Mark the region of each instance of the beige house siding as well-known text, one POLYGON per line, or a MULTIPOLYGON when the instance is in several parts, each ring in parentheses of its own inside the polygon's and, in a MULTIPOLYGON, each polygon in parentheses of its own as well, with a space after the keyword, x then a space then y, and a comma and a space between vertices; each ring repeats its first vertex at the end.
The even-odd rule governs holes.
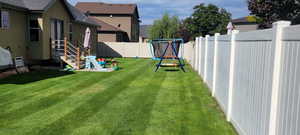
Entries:
POLYGON ((97 27, 79 23, 72 23, 73 27, 73 40, 72 42, 76 45, 78 45, 83 46, 85 34, 86 29, 89 27, 91 31, 91 53, 94 54, 95 54, 96 46, 98 42, 97 31, 97 27))
POLYGON ((43 19, 41 14, 33 14, 29 15, 27 24, 26 28, 27 27, 26 31, 27 33, 27 40, 28 46, 27 44, 28 48, 27 46, 28 50, 27 51, 28 57, 28 59, 35 60, 41 59, 43 55, 43 38, 42 38, 44 34, 43 35, 44 28, 43 23, 44 25, 43 19), (40 40, 37 42, 32 42, 30 41, 29 28, 29 21, 32 19, 36 19, 38 20, 40 29, 41 29, 39 34, 40 40))
POLYGON ((11 50, 13 58, 14 57, 18 56, 22 56, 25 58, 27 57, 26 52, 26 48, 27 42, 26 38, 27 24, 27 14, 23 11, 18 11, 9 9, 1 8, 0 9, 1 10, 7 11, 9 12, 9 16, 10 26, 8 29, 4 29, 0 28, 0 46, 3 48, 7 48, 8 46, 11 50))
POLYGON ((28 62, 34 61, 47 60, 51 59, 51 46, 50 42, 51 34, 51 20, 56 19, 64 22, 63 27, 63 37, 67 37, 69 40, 69 24, 72 24, 73 28, 73 39, 74 41, 83 43, 83 36, 84 38, 86 28, 90 26, 91 32, 91 36, 92 50, 91 52, 95 54, 97 42, 97 27, 93 25, 82 23, 74 22, 72 17, 63 1, 57 0, 53 4, 53 5, 44 11, 39 12, 35 13, 29 13, 29 11, 19 9, 15 9, 7 8, 4 6, 0 7, 1 10, 9 12, 10 26, 8 29, 4 29, 0 28, 0 45, 3 49, 8 47, 11 49, 13 57, 19 56, 23 56, 28 62), (40 28, 39 41, 35 42, 30 42, 30 34, 29 32, 30 28, 29 23, 31 19, 37 20, 40 28))
POLYGON ((46 60, 51 58, 50 53, 50 43, 51 25, 51 21, 52 19, 56 19, 60 20, 64 22, 64 37, 67 37, 68 39, 69 26, 68 28, 71 18, 69 17, 71 17, 67 10, 62 1, 56 1, 43 15, 43 24, 44 30, 43 28, 42 49, 43 54, 41 58, 41 59, 46 60))
POLYGON ((117 42, 117 37, 116 33, 100 33, 102 34, 98 34, 98 42, 117 42))
POLYGON ((122 30, 128 34, 129 40, 133 39, 132 38, 132 17, 125 16, 123 17, 115 16, 109 17, 111 16, 94 16, 98 19, 99 19, 104 22, 113 26, 122 30), (119 26, 118 28, 119 24, 121 24, 120 27, 119 26))
POLYGON ((235 29, 241 31, 239 32, 244 32, 253 31, 258 29, 258 25, 256 24, 247 24, 243 25, 235 25, 235 29))

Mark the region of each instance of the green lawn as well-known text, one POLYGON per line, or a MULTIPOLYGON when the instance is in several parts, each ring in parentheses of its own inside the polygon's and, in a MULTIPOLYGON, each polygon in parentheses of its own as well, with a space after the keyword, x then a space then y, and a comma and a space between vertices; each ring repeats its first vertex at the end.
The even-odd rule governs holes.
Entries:
POLYGON ((225 119, 216 102, 211 98, 208 90, 196 73, 192 71, 190 67, 186 67, 187 73, 161 70, 157 73, 153 72, 155 63, 151 60, 137 59, 118 59, 122 68, 120 71, 109 73, 100 73, 80 72, 70 73, 54 71, 33 72, 0 80, 0 135, 19 135, 23 134, 34 135, 66 135, 70 134, 79 135, 86 135, 90 134, 99 135, 208 135, 235 135, 236 133, 232 127, 225 119))

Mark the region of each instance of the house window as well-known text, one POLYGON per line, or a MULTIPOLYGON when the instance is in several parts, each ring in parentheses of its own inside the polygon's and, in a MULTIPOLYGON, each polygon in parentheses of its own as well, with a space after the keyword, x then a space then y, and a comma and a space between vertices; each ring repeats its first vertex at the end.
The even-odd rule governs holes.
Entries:
POLYGON ((39 37, 40 29, 39 24, 37 19, 33 19, 35 20, 30 20, 29 24, 30 26, 30 41, 34 41, 32 42, 36 41, 39 41, 39 37))
POLYGON ((0 11, 0 17, 1 15, 0 20, 0 27, 4 29, 8 29, 10 25, 9 16, 9 12, 7 11, 0 11))
POLYGON ((69 23, 69 39, 72 43, 73 39, 73 28, 72 23, 69 23))

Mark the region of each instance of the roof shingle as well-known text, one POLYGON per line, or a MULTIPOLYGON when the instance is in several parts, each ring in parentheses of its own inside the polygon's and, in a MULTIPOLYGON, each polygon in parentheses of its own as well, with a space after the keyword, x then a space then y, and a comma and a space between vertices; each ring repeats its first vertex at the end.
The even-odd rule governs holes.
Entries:
MULTIPOLYGON (((7 4, 13 6, 22 8, 26 9, 30 11, 41 11, 45 10, 50 6, 58 0, 0 0, 1 3, 7 4)), ((93 20, 88 18, 86 15, 79 10, 77 9, 66 1, 67 0, 60 0, 63 1, 66 5, 67 9, 71 14, 75 21, 82 23, 84 23, 99 26, 99 24, 93 20)))
POLYGON ((3 3, 17 7, 24 8, 30 10, 43 10, 47 7, 53 2, 55 2, 55 0, 0 0, 1 3, 3 3))
POLYGON ((83 12, 89 12, 93 14, 122 14, 131 15, 135 13, 137 6, 136 4, 110 4, 98 2, 78 2, 75 7, 79 9, 83 12))

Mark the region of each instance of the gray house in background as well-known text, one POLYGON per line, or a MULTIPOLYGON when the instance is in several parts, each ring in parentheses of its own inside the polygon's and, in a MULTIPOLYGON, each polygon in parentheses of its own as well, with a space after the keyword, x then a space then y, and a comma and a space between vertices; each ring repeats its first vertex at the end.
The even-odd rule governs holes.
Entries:
POLYGON ((140 34, 139 39, 140 37, 139 41, 144 43, 148 41, 149 39, 149 28, 153 26, 151 25, 141 25, 140 28, 140 34))
POLYGON ((239 30, 241 32, 253 31, 258 29, 258 24, 254 18, 255 17, 248 16, 247 17, 237 18, 238 19, 233 19, 232 22, 235 28, 235 30, 239 30))

